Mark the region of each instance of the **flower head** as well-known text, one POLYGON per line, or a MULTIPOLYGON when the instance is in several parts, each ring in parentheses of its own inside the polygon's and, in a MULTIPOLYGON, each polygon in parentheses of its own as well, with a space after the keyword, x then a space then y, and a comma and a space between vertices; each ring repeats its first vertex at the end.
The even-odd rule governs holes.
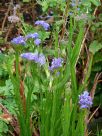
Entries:
POLYGON ((35 39, 39 37, 39 34, 35 32, 36 33, 31 33, 27 35, 26 34, 26 39, 33 38, 35 39))
POLYGON ((84 91, 80 96, 79 94, 79 104, 81 109, 90 108, 91 107, 93 103, 92 104, 92 100, 91 96, 90 96, 88 91, 84 91))
POLYGON ((38 62, 40 65, 44 65, 46 62, 45 56, 41 53, 42 54, 39 54, 38 62))
POLYGON ((26 43, 25 42, 25 38, 23 36, 19 36, 17 37, 12 39, 11 42, 13 44, 18 44, 25 45, 26 43))
POLYGON ((22 58, 26 58, 25 59, 34 61, 36 63, 40 64, 40 66, 44 65, 46 62, 45 56, 41 53, 42 54, 38 54, 38 52, 34 52, 36 53, 24 53, 20 55, 22 58))
POLYGON ((35 22, 35 25, 40 25, 41 26, 46 30, 48 30, 50 26, 48 23, 42 20, 39 20, 35 22))
POLYGON ((48 68, 51 70, 58 69, 56 68, 62 67, 63 59, 61 58, 54 58, 52 61, 51 66, 48 68))
POLYGON ((41 43, 41 39, 38 39, 38 38, 34 40, 35 45, 37 45, 37 46, 41 43))
POLYGON ((38 60, 38 52, 34 52, 36 53, 25 53, 21 54, 21 57, 26 59, 29 60, 33 60, 37 62, 38 60))

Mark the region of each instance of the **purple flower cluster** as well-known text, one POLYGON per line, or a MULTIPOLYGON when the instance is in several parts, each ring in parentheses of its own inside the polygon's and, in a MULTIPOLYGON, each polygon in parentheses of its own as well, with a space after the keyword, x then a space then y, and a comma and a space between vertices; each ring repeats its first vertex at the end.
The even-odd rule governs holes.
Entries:
POLYGON ((28 60, 32 60, 39 64, 40 64, 40 66, 44 65, 46 62, 46 60, 45 56, 41 53, 42 54, 38 54, 38 52, 34 52, 36 53, 25 53, 21 54, 21 57, 27 59, 28 60))
POLYGON ((42 54, 39 54, 38 58, 38 62, 40 65, 44 65, 46 62, 45 56, 41 53, 42 54))
POLYGON ((88 91, 84 91, 80 96, 79 94, 79 104, 81 109, 86 109, 91 107, 93 103, 92 104, 92 100, 91 96, 90 96, 88 91))
POLYGON ((19 36, 15 38, 12 39, 14 40, 11 40, 11 43, 14 44, 18 44, 25 45, 26 44, 25 39, 23 36, 19 36))
POLYGON ((40 46, 41 40, 40 38, 39 40, 39 34, 35 32, 35 33, 28 34, 26 37, 26 39, 32 38, 35 39, 34 42, 34 44, 38 46, 39 44, 40 46))
POLYGON ((31 38, 35 39, 34 40, 34 44, 38 46, 41 42, 41 39, 39 39, 39 34, 35 32, 36 33, 31 33, 25 36, 26 37, 20 36, 19 36, 15 38, 14 37, 11 41, 12 44, 18 44, 25 45, 27 40, 31 38))
MULTIPOLYGON (((31 33, 25 36, 26 37, 20 36, 19 36, 15 38, 14 37, 11 41, 12 44, 18 44, 25 45, 26 44, 26 40, 30 39, 28 38, 33 38, 34 40, 34 44, 38 46, 41 42, 41 39, 39 39, 39 34, 35 32, 36 33, 31 33)), ((50 26, 48 23, 42 20, 38 20, 40 21, 36 21, 35 24, 36 25, 40 25, 41 26, 46 30, 48 30, 50 26)), ((13 18, 9 17, 8 20, 9 18, 9 20, 13 18)), ((15 19, 19 21, 18 18, 15 18, 15 19)), ((12 19, 11 21, 13 21, 12 19)))
POLYGON ((38 56, 38 55, 37 51, 36 53, 25 53, 21 54, 21 57, 29 60, 37 60, 38 56))
POLYGON ((39 37, 39 34, 35 32, 36 33, 31 33, 27 35, 26 34, 26 39, 33 38, 35 39, 39 37))
POLYGON ((55 58, 52 60, 51 67, 50 65, 49 70, 53 71, 53 70, 58 68, 61 67, 62 67, 63 59, 61 58, 55 58))
POLYGON ((41 39, 38 39, 38 38, 34 40, 34 44, 38 46, 39 46, 40 42, 41 44, 41 39))
POLYGON ((41 26, 46 30, 48 30, 50 26, 48 23, 42 20, 39 20, 35 22, 35 25, 40 25, 41 26))

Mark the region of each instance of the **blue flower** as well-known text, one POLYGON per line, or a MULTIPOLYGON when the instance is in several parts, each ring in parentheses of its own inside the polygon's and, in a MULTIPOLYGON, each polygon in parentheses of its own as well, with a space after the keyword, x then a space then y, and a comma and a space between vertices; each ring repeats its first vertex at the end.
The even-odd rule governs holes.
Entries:
POLYGON ((79 94, 79 104, 81 109, 86 109, 91 107, 93 103, 92 104, 92 100, 91 96, 90 96, 88 91, 84 91, 80 96, 79 94))
POLYGON ((38 39, 38 38, 34 40, 35 45, 37 45, 37 46, 41 43, 41 39, 38 39))
POLYGON ((40 25, 41 26, 46 30, 48 30, 50 26, 48 23, 42 20, 39 20, 35 22, 35 25, 40 25))
POLYGON ((36 33, 31 33, 27 35, 26 34, 26 39, 33 38, 35 39, 39 37, 39 34, 35 32, 36 33))
POLYGON ((46 59, 44 55, 41 53, 42 54, 38 54, 38 52, 34 52, 36 53, 24 53, 20 55, 22 58, 26 58, 25 59, 34 61, 36 63, 40 64, 40 66, 44 65, 46 63, 46 59))
POLYGON ((62 67, 63 59, 61 58, 55 58, 52 60, 51 67, 50 65, 49 70, 52 70, 53 72, 53 70, 58 68, 61 67, 62 67))
POLYGON ((21 57, 26 59, 29 60, 34 60, 36 63, 38 60, 38 52, 34 52, 36 53, 23 53, 20 55, 21 57))
POLYGON ((25 45, 26 44, 25 39, 23 36, 19 36, 17 37, 12 39, 11 42, 13 44, 18 44, 25 45))
POLYGON ((45 56, 41 53, 42 54, 39 54, 38 62, 40 65, 44 65, 46 62, 45 56))

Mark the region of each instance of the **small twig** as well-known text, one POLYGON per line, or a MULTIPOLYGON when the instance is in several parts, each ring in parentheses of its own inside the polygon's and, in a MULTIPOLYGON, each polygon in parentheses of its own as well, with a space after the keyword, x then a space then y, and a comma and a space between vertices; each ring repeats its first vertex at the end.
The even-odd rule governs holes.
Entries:
POLYGON ((9 112, 0 102, 0 107, 3 111, 4 113, 9 114, 9 112))
POLYGON ((87 123, 89 123, 92 118, 98 110, 100 106, 98 106, 92 114, 88 120, 87 123))
POLYGON ((102 71, 99 75, 98 72, 95 77, 93 86, 90 93, 91 97, 94 98, 95 91, 100 77, 101 77, 102 73, 102 71))
POLYGON ((64 16, 64 22, 62 28, 62 32, 60 38, 60 40, 62 40, 66 29, 66 25, 68 12, 69 4, 69 0, 66 1, 66 6, 64 16))
POLYGON ((25 8, 21 11, 24 12, 36 6, 38 4, 36 3, 30 7, 25 8))
MULTIPOLYGON (((91 23, 87 28, 85 33, 84 38, 83 38, 81 47, 83 47, 85 43, 87 36, 88 33, 91 26, 91 23)), ((90 59, 88 54, 87 62, 84 70, 82 82, 83 83, 87 69, 88 68, 89 60, 90 59)), ((93 13, 93 14, 95 17, 98 9, 98 8, 99 7, 96 7, 93 13)), ((87 51, 86 49, 87 53, 89 52, 87 51)))
POLYGON ((11 24, 5 37, 5 41, 6 43, 9 35, 9 34, 11 31, 13 27, 13 24, 11 24))
POLYGON ((88 53, 88 49, 85 43, 85 49, 88 56, 89 51, 88 53))
POLYGON ((85 77, 86 76, 89 64, 90 56, 88 52, 87 57, 88 55, 86 65, 84 70, 82 79, 82 83, 84 83, 85 77))
POLYGON ((14 132, 13 134, 10 130, 7 131, 11 134, 9 135, 15 136, 14 132))
POLYGON ((88 134, 88 136, 90 136, 91 132, 92 134, 91 130, 88 134))
POLYGON ((34 135, 32 136, 39 136, 39 135, 36 129, 34 131, 34 135))
POLYGON ((4 29, 5 23, 8 16, 9 12, 11 8, 11 6, 12 0, 11 0, 10 4, 6 13, 2 24, 2 27, 1 31, 5 30, 4 29))
POLYGON ((85 33, 82 43, 82 47, 83 47, 88 33, 91 25, 89 25, 85 33))
MULTIPOLYGON (((88 32, 91 26, 91 24, 90 24, 87 29, 84 36, 82 43, 82 47, 84 45, 88 32)), ((98 8, 99 7, 96 7, 93 13, 93 14, 95 17, 98 9, 98 8)))
POLYGON ((102 82, 102 80, 98 80, 98 83, 102 82))

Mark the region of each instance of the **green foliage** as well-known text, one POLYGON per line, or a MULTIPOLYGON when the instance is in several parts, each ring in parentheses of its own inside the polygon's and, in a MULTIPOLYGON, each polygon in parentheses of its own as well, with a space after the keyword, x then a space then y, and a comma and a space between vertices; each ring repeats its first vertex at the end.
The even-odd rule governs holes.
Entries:
POLYGON ((95 53, 94 57, 93 64, 100 62, 101 64, 102 58, 102 52, 101 51, 96 53, 95 53))
POLYGON ((100 4, 101 4, 99 0, 82 0, 82 3, 88 6, 89 8, 89 4, 91 8, 91 3, 95 6, 100 6, 100 4))
POLYGON ((7 76, 8 75, 7 70, 5 64, 6 55, 5 55, 2 53, 0 53, 0 80, 2 78, 3 79, 4 77, 4 80, 7 76))
POLYGON ((90 0, 92 3, 93 4, 96 6, 100 6, 100 4, 101 4, 99 0, 90 0))
POLYGON ((10 79, 8 79, 7 81, 6 79, 5 86, 0 87, 0 95, 9 96, 11 94, 13 94, 13 89, 14 89, 10 79))
POLYGON ((30 0, 23 0, 23 2, 30 2, 30 0))
MULTIPOLYGON (((69 92, 65 92, 65 97, 64 104, 62 110, 62 122, 63 132, 63 136, 69 136, 70 126, 71 116, 73 108, 73 104, 72 106, 70 101, 71 95, 71 91, 67 90, 69 92), (66 109, 67 109, 67 110, 66 111, 66 109)), ((69 89, 69 88, 68 87, 68 89, 69 89)))
POLYGON ((101 72, 102 70, 102 63, 96 63, 94 66, 93 64, 92 71, 97 72, 101 72))
POLYGON ((6 136, 6 135, 8 131, 8 127, 7 123, 1 120, 0 121, 0 136, 6 136))
POLYGON ((102 131, 99 131, 98 129, 97 136, 102 136, 102 131))
POLYGON ((12 83, 10 79, 9 79, 5 81, 5 86, 0 87, 0 97, 4 98, 6 99, 0 99, 0 101, 6 108, 7 106, 7 108, 12 114, 16 115, 15 111, 16 107, 17 109, 15 101, 13 97, 15 96, 13 96, 14 94, 14 88, 12 83))
POLYGON ((56 8, 55 12, 56 11, 58 10, 56 9, 61 9, 59 10, 64 11, 65 6, 65 2, 62 2, 62 0, 57 0, 59 1, 53 0, 54 1, 50 0, 49 1, 47 0, 42 0, 44 1, 40 0, 37 0, 38 3, 42 6, 42 10, 45 12, 46 11, 50 8, 52 8, 52 9, 56 8))
MULTIPOLYGON (((0 119, 0 136, 6 136, 9 130, 8 126, 8 122, 7 122, 1 119, 3 118, 0 118, 0 119)), ((0 109, 0 114, 1 116, 2 112, 0 109)))
POLYGON ((101 48, 102 50, 102 44, 100 43, 97 42, 99 41, 94 41, 90 44, 89 51, 94 54, 100 50, 101 48))
MULTIPOLYGON (((35 46, 33 38, 25 41, 27 42, 26 46, 20 47, 15 46, 6 53, 0 53, 0 78, 3 79, 5 84, 1 84, 0 91, 0 102, 13 114, 17 117, 19 123, 21 136, 32 136, 34 130, 33 129, 37 127, 38 131, 40 131, 40 136, 79 136, 84 136, 86 126, 88 125, 85 122, 86 115, 88 114, 89 109, 85 110, 79 109, 78 98, 79 94, 87 88, 90 90, 93 86, 95 74, 102 71, 102 52, 101 35, 96 32, 100 32, 102 23, 102 16, 99 20, 95 17, 91 19, 92 13, 94 11, 94 7, 100 6, 100 2, 97 0, 82 0, 81 5, 71 6, 71 1, 66 1, 58 0, 36 0, 42 7, 44 19, 46 22, 46 15, 50 16, 49 15, 49 11, 53 12, 54 20, 50 24, 50 28, 47 32, 40 27, 30 25, 26 23, 22 19, 21 23, 20 30, 22 30, 22 35, 26 36, 26 35, 31 33, 38 32, 40 38, 43 43, 39 46, 35 46), (20 54, 26 52, 34 52, 37 51, 45 54, 46 58, 46 65, 42 66, 38 65, 32 61, 25 60, 21 59, 20 54), (87 41, 86 44, 90 44, 87 52, 88 56, 87 58, 82 42, 84 37, 85 31, 87 25, 91 26, 92 35, 94 32, 94 41, 87 38, 85 41, 87 41), (50 71, 49 67, 54 56, 55 58, 62 57, 63 59, 63 66, 58 69, 55 69, 55 71, 50 71), (85 20, 83 19, 76 20, 76 15, 81 16, 81 14, 85 14, 87 16, 85 20), (79 76, 81 82, 78 81, 77 73, 82 73, 79 76), (89 57, 89 62, 85 63, 89 57), (31 122, 36 125, 35 126, 31 125, 31 122), (60 72, 59 76, 56 72, 60 72), (72 11, 73 15, 69 14, 72 11), (87 64, 87 69, 84 68, 87 64), (35 117, 32 120, 32 115, 35 117), (81 59, 82 63, 79 63, 81 59), (39 120, 37 122, 35 118, 39 120), (8 79, 5 78, 8 76, 8 79)), ((98 86, 94 101, 94 105, 97 106, 102 104, 102 95, 100 95, 100 91, 102 86, 98 86)), ((4 133, 6 134, 8 130, 8 125, 4 122, 0 120, 0 134, 4 135, 4 133)), ((29 0, 23 0, 23 2, 28 2, 31 4, 29 0)), ((1 37, 0 42, 2 43, 3 39, 1 37)), ((19 27, 18 23, 15 27, 19 27)))

